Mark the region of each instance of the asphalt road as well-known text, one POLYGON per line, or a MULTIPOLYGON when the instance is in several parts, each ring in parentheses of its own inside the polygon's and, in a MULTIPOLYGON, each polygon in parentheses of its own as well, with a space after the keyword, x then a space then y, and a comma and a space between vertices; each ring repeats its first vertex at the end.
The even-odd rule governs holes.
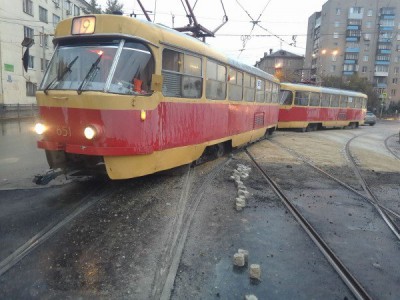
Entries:
MULTIPOLYGON (((37 234, 54 225, 61 224, 55 232, 50 234, 0 277, 0 299, 84 298, 153 299, 244 299, 245 295, 254 295, 261 299, 352 299, 353 295, 310 239, 263 179, 244 152, 239 151, 229 156, 192 168, 188 166, 137 179, 118 181, 101 179, 78 182, 60 180, 47 187, 37 188, 31 181, 33 175, 47 169, 43 153, 35 148, 35 139, 28 124, 10 124, 3 132, 0 143, 0 262, 7 258, 37 234), (234 210, 238 190, 230 177, 240 164, 250 168, 249 175, 243 182, 249 192, 246 207, 241 211, 234 210), (233 256, 240 248, 249 251, 247 267, 233 266, 233 256), (259 264, 261 268, 261 280, 249 279, 249 264, 259 264)), ((393 135, 400 130, 400 122, 379 122, 375 127, 364 126, 353 130, 331 130, 303 133, 285 131, 276 133, 270 141, 261 141, 247 148, 271 175, 369 293, 376 299, 396 299, 400 297, 399 287, 400 243, 379 217, 371 205, 354 195, 339 188, 336 183, 317 173, 287 151, 281 146, 289 147, 362 192, 362 186, 354 175, 344 154, 344 148, 348 140, 358 135, 351 143, 351 149, 364 176, 379 200, 400 213, 400 161, 385 148, 385 143, 400 155, 400 145, 393 135)))

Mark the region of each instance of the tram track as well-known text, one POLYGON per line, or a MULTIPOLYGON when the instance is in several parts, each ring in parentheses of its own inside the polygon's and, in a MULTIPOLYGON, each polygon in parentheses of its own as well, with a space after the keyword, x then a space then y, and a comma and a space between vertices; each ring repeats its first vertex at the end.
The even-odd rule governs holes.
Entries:
POLYGON ((19 262, 48 240, 63 228, 89 208, 111 194, 113 190, 105 187, 95 187, 87 195, 80 200, 78 205, 76 205, 67 212, 62 215, 59 219, 47 225, 14 251, 8 256, 0 262, 0 277, 12 268, 19 262))
MULTIPOLYGON (((393 138, 394 137, 398 137, 398 134, 394 134, 389 136, 385 139, 384 143, 387 150, 398 160, 400 160, 400 155, 398 154, 390 148, 389 144, 389 140, 393 138)), ((400 146, 399 149, 400 151, 400 146)))
POLYGON ((178 204, 178 207, 173 225, 170 227, 167 240, 164 244, 162 253, 159 256, 158 260, 160 263, 159 271, 155 273, 153 281, 151 294, 153 299, 170 299, 171 294, 182 254, 189 230, 197 209, 202 200, 207 189, 213 180, 232 159, 228 158, 219 163, 207 174, 198 187, 194 188, 194 180, 198 166, 193 167, 189 166, 178 204))
POLYGON ((313 227, 294 205, 292 204, 290 199, 286 196, 284 192, 260 165, 252 154, 246 149, 245 152, 262 175, 265 180, 271 187, 282 202, 315 244, 343 281, 357 299, 372 299, 372 297, 366 292, 364 288, 350 272, 333 251, 313 227))
POLYGON ((351 168, 361 185, 366 195, 363 194, 358 191, 357 190, 335 176, 318 167, 312 160, 305 156, 298 153, 294 150, 276 141, 269 141, 272 143, 277 145, 288 152, 294 157, 299 159, 317 171, 325 176, 330 178, 348 190, 357 195, 372 205, 386 224, 396 237, 396 238, 400 240, 400 229, 399 225, 400 219, 400 214, 380 203, 379 199, 377 197, 372 191, 367 182, 362 175, 358 167, 354 157, 350 154, 350 143, 356 138, 361 136, 357 135, 348 140, 345 146, 345 154, 348 159, 351 168))

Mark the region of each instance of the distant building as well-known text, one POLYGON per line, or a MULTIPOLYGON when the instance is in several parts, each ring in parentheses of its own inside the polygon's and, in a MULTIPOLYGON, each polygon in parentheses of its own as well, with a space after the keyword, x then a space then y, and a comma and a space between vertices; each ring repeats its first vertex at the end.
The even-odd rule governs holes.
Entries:
POLYGON ((279 50, 273 53, 271 49, 269 53, 264 53, 264 57, 259 60, 255 65, 255 66, 268 73, 276 75, 281 81, 292 82, 301 82, 302 76, 302 72, 304 61, 304 57, 289 52, 284 50, 279 50))
MULTIPOLYGON (((80 0, 42 0, 36 1, 30 0, 14 1, 0 0, 0 96, 0 104, 30 104, 35 103, 35 93, 38 85, 41 81, 44 74, 44 71, 50 60, 54 51, 52 41, 52 36, 56 25, 63 19, 81 15, 88 11, 90 6, 86 1, 80 0), (23 69, 22 60, 23 53, 27 49, 22 44, 24 38, 28 38, 33 39, 34 43, 30 48, 28 58, 29 64, 27 72, 23 69)), ((29 43, 29 39, 25 39, 25 43, 29 43)))
POLYGON ((353 74, 357 74, 371 82, 379 95, 387 99, 386 104, 390 102, 400 102, 400 6, 398 1, 376 0, 360 0, 356 1, 336 0, 328 0, 323 6, 321 11, 315 13, 309 18, 305 62, 305 69, 308 70, 307 77, 317 83, 321 83, 322 78, 329 75, 342 77, 345 79, 353 74))

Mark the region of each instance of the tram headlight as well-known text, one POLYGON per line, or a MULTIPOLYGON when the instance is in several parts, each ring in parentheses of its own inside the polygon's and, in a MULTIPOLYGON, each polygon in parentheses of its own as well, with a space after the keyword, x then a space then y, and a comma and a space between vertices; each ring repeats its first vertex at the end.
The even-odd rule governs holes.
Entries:
POLYGON ((84 130, 84 136, 87 138, 85 139, 91 140, 95 139, 98 135, 98 131, 95 126, 89 125, 91 126, 87 126, 84 130))
POLYGON ((39 123, 36 123, 34 127, 34 131, 39 135, 41 135, 46 131, 46 127, 43 123, 37 122, 39 123))

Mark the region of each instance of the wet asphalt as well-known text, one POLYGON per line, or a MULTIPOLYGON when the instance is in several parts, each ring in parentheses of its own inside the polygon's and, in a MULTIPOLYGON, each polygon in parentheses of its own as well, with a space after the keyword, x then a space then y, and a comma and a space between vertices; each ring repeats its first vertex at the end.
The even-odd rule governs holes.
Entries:
MULTIPOLYGON (((0 207, 0 261, 49 224, 55 224, 87 200, 86 195, 97 189, 99 200, 63 227, 0 277, 0 299, 52 299, 56 298, 107 299, 188 299, 244 299, 245 295, 254 295, 261 299, 353 299, 352 294, 309 238, 267 185, 245 154, 241 152, 192 168, 185 166, 167 172, 125 181, 89 180, 82 182, 60 181, 54 185, 38 188, 30 180, 32 175, 47 169, 44 154, 35 148, 35 140, 28 121, 25 125, 9 123, 10 128, 3 129, 0 145, 0 207), (236 186, 230 177, 240 163, 250 167, 249 177, 242 181, 250 193, 244 211, 235 211, 236 186), (234 267, 233 256, 239 248, 249 251, 248 264, 244 267, 234 267), (249 264, 259 264, 261 268, 261 280, 252 280, 249 276, 249 264)), ((397 273, 399 245, 370 206, 354 196, 341 190, 332 182, 321 177, 267 141, 263 141, 248 148, 260 159, 261 164, 287 192, 295 204, 319 231, 368 291, 377 299, 399 299, 398 285, 400 281, 397 273)), ((377 171, 385 180, 375 181, 374 188, 381 191, 378 196, 395 206, 399 187, 395 185, 398 174, 392 170, 385 172, 381 170, 369 171, 361 149, 357 147, 360 165, 364 164, 366 178, 375 179, 377 171), (390 197, 383 197, 390 187, 390 197)), ((291 132, 279 132, 272 138, 286 144, 295 139, 299 144, 324 141, 324 133, 318 132, 299 136, 291 132)), ((399 127, 397 123, 378 124, 372 129, 378 136, 382 130, 385 136, 399 127)), ((351 174, 347 167, 333 168, 337 174, 351 174)), ((396 162, 387 157, 387 163, 397 168, 396 162)), ((354 131, 333 131, 335 136, 354 131)), ((338 149, 339 154, 342 146, 338 137, 338 149)), ((363 134, 370 127, 361 127, 363 134)))

